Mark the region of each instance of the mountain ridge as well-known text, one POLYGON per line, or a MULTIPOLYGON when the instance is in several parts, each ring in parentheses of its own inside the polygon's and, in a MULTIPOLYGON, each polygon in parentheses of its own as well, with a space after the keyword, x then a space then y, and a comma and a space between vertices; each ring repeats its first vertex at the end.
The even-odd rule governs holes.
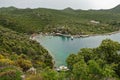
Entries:
POLYGON ((108 10, 118 8, 120 8, 120 4, 119 4, 114 7, 109 9, 90 9, 86 10, 82 9, 75 9, 71 7, 67 7, 63 9, 59 9, 47 8, 42 7, 32 8, 18 8, 14 6, 4 7, 0 7, 1 10, 1 8, 5 8, 18 9, 38 9, 43 8, 41 9, 46 9, 59 10, 69 10, 67 9, 72 10, 82 10, 86 11, 91 10, 108 10))
POLYGON ((47 32, 51 33, 53 32, 57 33, 59 32, 63 34, 73 34, 71 35, 78 34, 96 34, 107 33, 119 30, 119 23, 120 18, 119 17, 120 15, 118 10, 119 8, 119 6, 114 7, 116 8, 105 10, 75 10, 69 7, 65 9, 61 10, 49 9, 43 8, 29 9, 31 8, 21 9, 12 7, 4 8, 0 8, 1 13, 0 14, 0 24, 6 27, 16 31, 19 32, 31 34, 32 33, 37 33, 41 32, 45 33, 47 32), (96 25, 89 22, 92 20, 93 20, 101 22, 101 23, 96 25), (64 25, 64 28, 60 28, 63 27, 64 25), (112 29, 112 30, 110 29, 111 27, 112 29))

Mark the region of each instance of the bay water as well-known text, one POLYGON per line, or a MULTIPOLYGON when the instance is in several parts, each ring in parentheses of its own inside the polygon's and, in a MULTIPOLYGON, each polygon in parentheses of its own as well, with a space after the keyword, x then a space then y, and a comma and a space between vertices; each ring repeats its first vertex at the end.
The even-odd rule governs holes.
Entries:
POLYGON ((66 65, 66 58, 71 54, 77 54, 79 52, 81 48, 93 48, 97 47, 101 44, 102 40, 107 39, 112 39, 112 40, 120 42, 120 33, 115 33, 117 34, 107 35, 91 36, 90 37, 82 38, 74 38, 72 41, 71 38, 69 38, 61 36, 47 36, 37 35, 35 38, 36 41, 40 43, 43 47, 47 49, 53 57, 55 62, 55 66, 57 67, 62 65, 66 65))

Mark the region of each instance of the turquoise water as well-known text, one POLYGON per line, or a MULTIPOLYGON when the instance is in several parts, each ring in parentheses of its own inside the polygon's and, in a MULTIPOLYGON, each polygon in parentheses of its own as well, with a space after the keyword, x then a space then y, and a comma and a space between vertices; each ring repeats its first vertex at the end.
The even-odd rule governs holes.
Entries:
POLYGON ((65 61, 68 56, 72 53, 76 54, 79 50, 80 51, 81 48, 91 48, 98 47, 100 45, 101 41, 107 38, 112 39, 112 40, 120 42, 120 33, 116 33, 116 34, 109 35, 95 36, 88 37, 84 38, 74 38, 72 41, 70 38, 57 36, 43 36, 39 35, 34 38, 44 47, 50 52, 53 57, 55 61, 55 65, 58 66, 62 65, 66 65, 65 61))

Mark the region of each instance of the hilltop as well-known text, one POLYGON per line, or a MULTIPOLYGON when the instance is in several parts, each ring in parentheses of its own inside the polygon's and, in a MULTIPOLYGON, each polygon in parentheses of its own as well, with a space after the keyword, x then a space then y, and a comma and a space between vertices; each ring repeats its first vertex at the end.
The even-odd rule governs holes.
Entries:
POLYGON ((13 7, 4 8, 0 8, 0 24, 6 27, 16 31, 18 32, 31 34, 32 33, 42 32, 44 33, 48 32, 47 33, 57 32, 65 34, 99 34, 112 32, 117 31, 120 29, 119 23, 120 25, 120 15, 118 11, 120 8, 120 6, 119 5, 114 8, 107 10, 75 10, 71 8, 67 8, 63 10, 48 9, 42 8, 32 9, 26 8, 28 9, 20 9, 13 7), (98 24, 94 23, 91 21, 97 21, 100 23, 98 24))

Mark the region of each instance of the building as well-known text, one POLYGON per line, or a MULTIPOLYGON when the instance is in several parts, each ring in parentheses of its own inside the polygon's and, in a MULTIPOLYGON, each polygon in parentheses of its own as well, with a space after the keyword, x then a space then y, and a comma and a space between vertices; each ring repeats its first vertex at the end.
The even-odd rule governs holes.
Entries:
POLYGON ((99 21, 91 20, 90 22, 95 24, 99 24, 100 22, 99 21))

